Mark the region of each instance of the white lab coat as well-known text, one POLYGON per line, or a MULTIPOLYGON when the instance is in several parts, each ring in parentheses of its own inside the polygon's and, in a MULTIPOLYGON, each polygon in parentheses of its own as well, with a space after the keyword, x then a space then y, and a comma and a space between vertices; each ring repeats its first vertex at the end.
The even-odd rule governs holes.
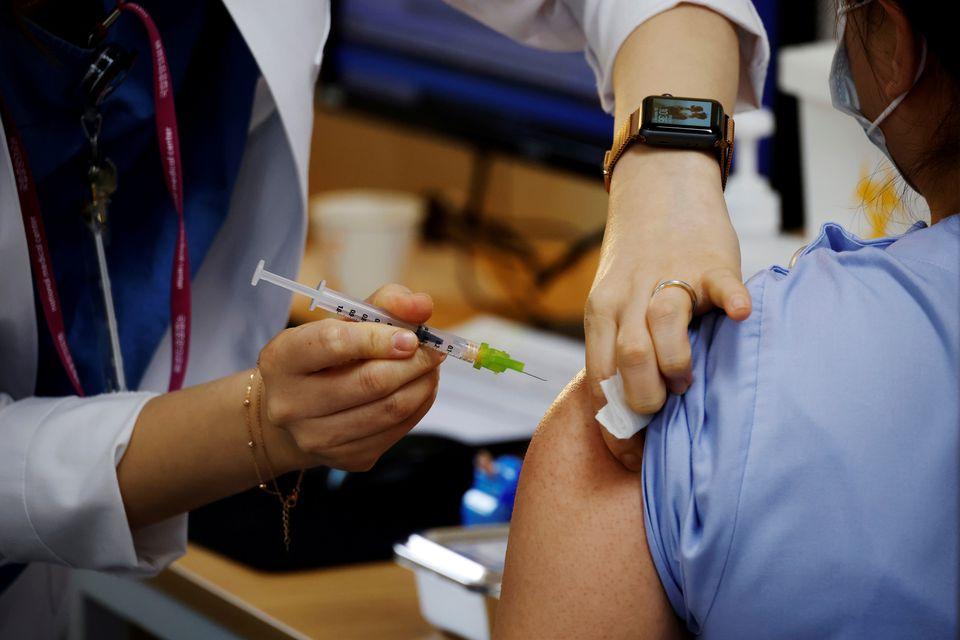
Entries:
MULTIPOLYGON (((144 376, 140 391, 84 398, 34 398, 38 331, 46 330, 36 317, 28 251, 5 137, 0 129, 0 511, 0 562, 28 562, 30 566, 0 599, 0 638, 52 637, 64 620, 63 593, 72 568, 88 568, 136 576, 153 574, 185 551, 186 519, 184 515, 133 533, 128 529, 115 472, 142 405, 166 387, 170 356, 169 333, 162 339, 144 376)), ((261 257, 279 273, 296 273, 304 241, 309 148, 312 128, 314 86, 329 25, 329 8, 327 0, 286 0, 282 8, 254 0, 223 0, 264 75, 258 86, 248 142, 228 215, 194 280, 191 352, 186 384, 195 384, 252 366, 261 347, 284 325, 290 303, 282 289, 249 287, 249 277, 261 257)), ((678 3, 673 0, 447 0, 487 24, 519 40, 553 49, 584 49, 595 73, 604 107, 612 106, 611 70, 618 47, 638 24, 678 3)), ((742 58, 740 103, 757 103, 769 55, 763 27, 749 0, 696 0, 728 16, 739 28, 742 58)))

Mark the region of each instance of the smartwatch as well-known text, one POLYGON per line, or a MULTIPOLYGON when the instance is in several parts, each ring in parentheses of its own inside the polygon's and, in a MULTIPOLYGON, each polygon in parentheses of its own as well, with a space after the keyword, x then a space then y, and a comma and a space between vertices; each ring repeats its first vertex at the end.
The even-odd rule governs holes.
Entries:
POLYGON ((732 161, 734 137, 734 120, 724 113, 721 103, 712 99, 677 97, 666 94, 645 97, 640 106, 619 129, 615 134, 612 147, 604 156, 603 169, 605 188, 609 192, 614 167, 625 151, 635 142, 664 147, 715 150, 721 170, 721 184, 724 189, 732 161))

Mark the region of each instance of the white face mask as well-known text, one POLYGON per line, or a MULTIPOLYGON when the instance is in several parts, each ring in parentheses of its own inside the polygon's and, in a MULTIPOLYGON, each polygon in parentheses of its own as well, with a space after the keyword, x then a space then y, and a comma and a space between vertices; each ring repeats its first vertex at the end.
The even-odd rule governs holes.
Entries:
POLYGON ((895 168, 897 166, 887 148, 884 135, 879 126, 900 104, 916 84, 925 67, 927 51, 926 41, 922 40, 922 49, 920 63, 910 89, 899 95, 872 121, 865 117, 860 110, 859 100, 855 84, 853 80, 845 44, 844 33, 848 11, 870 4, 871 0, 862 0, 842 7, 838 13, 838 45, 833 60, 830 73, 830 89, 833 107, 851 116, 860 124, 868 138, 888 159, 895 168))

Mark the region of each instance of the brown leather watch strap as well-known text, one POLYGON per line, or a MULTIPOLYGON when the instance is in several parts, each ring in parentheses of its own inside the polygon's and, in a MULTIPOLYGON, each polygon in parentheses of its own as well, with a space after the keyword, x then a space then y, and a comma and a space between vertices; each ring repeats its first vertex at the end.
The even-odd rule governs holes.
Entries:
MULTIPOLYGON (((615 166, 626 150, 635 142, 644 143, 645 139, 640 130, 642 121, 642 106, 634 111, 615 133, 612 146, 604 155, 603 168, 604 186, 609 194, 613 171, 615 166)), ((723 137, 714 144, 721 170, 721 185, 724 190, 731 169, 734 144, 734 133, 735 127, 733 119, 724 113, 723 120, 723 137)))

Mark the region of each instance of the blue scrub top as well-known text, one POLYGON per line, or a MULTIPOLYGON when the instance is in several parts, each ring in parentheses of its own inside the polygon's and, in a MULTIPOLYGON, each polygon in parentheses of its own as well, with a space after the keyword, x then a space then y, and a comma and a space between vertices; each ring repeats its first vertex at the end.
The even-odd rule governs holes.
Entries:
MULTIPOLYGON (((92 54, 29 22, 20 28, 0 18, 0 90, 23 140, 37 186, 70 346, 86 394, 103 392, 112 378, 109 347, 92 241, 80 213, 89 192, 86 176, 88 147, 79 123, 84 104, 77 87, 92 54)), ((103 104, 102 149, 118 167, 119 185, 110 205, 107 253, 128 387, 136 389, 169 323, 171 267, 178 218, 163 180, 155 128, 151 56, 145 31, 135 16, 125 13, 113 26, 108 39, 138 53, 130 75, 103 104)), ((228 212, 246 140, 258 67, 222 3, 215 1, 141 1, 161 31, 174 88, 183 162, 185 218, 192 274, 196 273, 228 212)), ((38 303, 39 361, 36 396, 73 395, 73 390, 53 346, 38 303)), ((105 8, 113 8, 114 0, 105 0, 105 8)))
POLYGON ((706 316, 692 332, 695 382, 684 396, 673 396, 647 429, 642 474, 647 537, 653 559, 672 606, 691 631, 713 638, 954 638, 957 632, 960 421, 960 214, 927 228, 920 224, 899 239, 860 240, 829 224, 790 271, 775 266, 748 281, 755 308, 749 319, 739 324, 721 315, 706 316))

